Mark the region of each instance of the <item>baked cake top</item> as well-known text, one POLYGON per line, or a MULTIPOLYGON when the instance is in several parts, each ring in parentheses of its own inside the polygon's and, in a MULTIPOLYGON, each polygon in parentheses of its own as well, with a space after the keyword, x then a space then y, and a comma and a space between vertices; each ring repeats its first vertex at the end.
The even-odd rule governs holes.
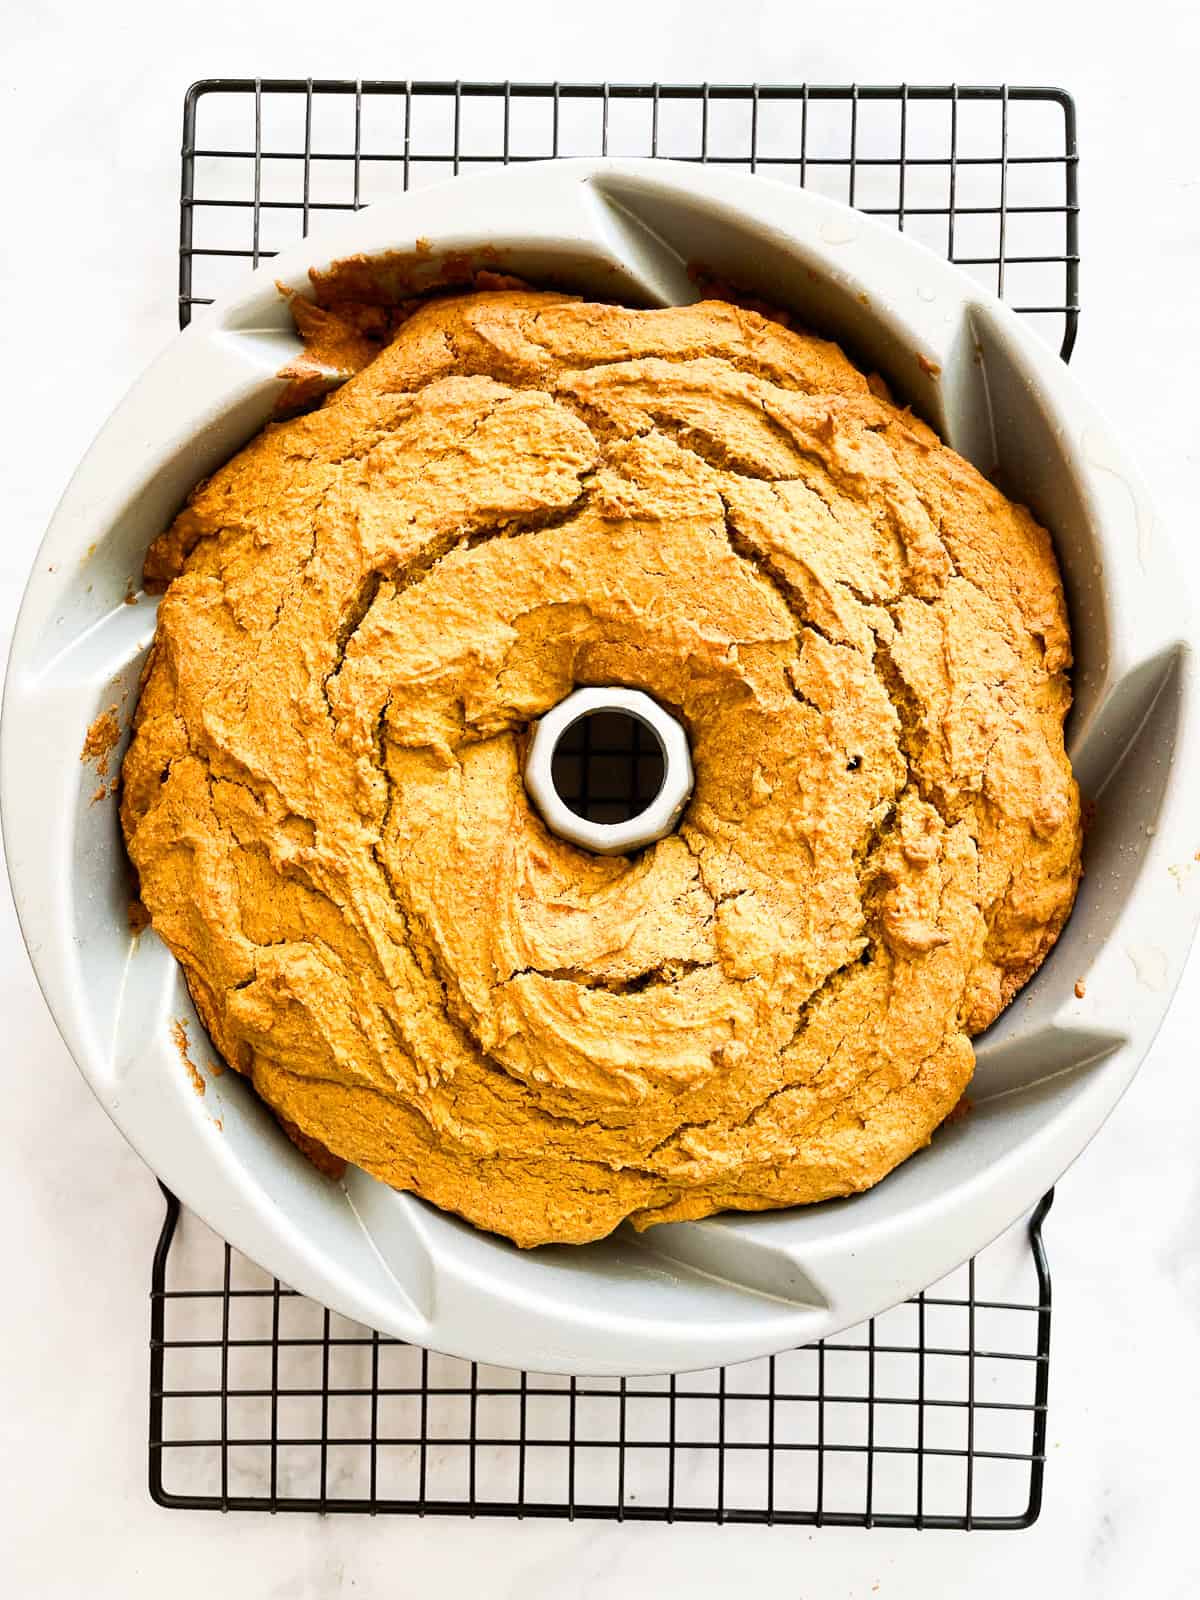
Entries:
POLYGON ((959 1100, 974 1068, 971 1042, 1039 965, 1068 915, 1080 872, 1079 800, 1062 742, 1071 648, 1062 589, 1049 535, 829 343, 722 301, 648 312, 511 289, 429 301, 319 410, 266 428, 206 483, 148 554, 147 580, 166 587, 124 771, 122 822, 153 926, 178 957, 214 1045, 301 1137, 522 1244, 595 1239, 614 1227, 820 1200, 869 1187, 925 1142, 959 1100), (640 687, 680 717, 691 739, 696 788, 678 831, 632 859, 593 857, 547 833, 520 777, 531 724, 579 684, 640 687))

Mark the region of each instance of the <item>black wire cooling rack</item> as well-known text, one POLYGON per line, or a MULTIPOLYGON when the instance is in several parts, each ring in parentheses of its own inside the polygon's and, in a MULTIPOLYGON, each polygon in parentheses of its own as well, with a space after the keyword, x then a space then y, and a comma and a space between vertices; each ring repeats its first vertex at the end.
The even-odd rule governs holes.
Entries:
MULTIPOLYGON (((408 1346, 350 1322, 284 1287, 214 1236, 168 1193, 152 1275, 149 1477, 154 1500, 176 1508, 1005 1529, 1028 1527, 1040 1513, 1045 1460, 1051 1302, 1042 1225, 1051 1200, 939 1285, 838 1338, 762 1361, 675 1378, 573 1379, 493 1368, 408 1346)), ((576 154, 653 155, 720 163, 800 183, 886 219, 958 263, 1004 297, 1069 358, 1078 322, 1077 157, 1073 101, 1060 89, 993 86, 777 86, 211 80, 194 85, 185 99, 180 230, 179 321, 220 294, 229 278, 307 233, 323 216, 485 165, 576 154)), ((645 781, 645 748, 612 728, 584 736, 557 775, 575 809, 612 819, 645 781)))

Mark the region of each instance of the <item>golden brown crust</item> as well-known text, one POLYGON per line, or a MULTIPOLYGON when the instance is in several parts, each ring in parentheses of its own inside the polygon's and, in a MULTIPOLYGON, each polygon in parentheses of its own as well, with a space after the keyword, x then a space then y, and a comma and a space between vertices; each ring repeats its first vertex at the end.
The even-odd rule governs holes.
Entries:
POLYGON ((270 426, 203 486, 149 554, 146 577, 168 584, 124 770, 122 818, 144 905, 181 962, 214 1045, 306 1139, 523 1244, 600 1237, 614 1227, 803 1203, 867 1188, 923 1143, 959 1101, 973 1069, 971 1042, 1043 959, 1070 909, 1079 873, 1079 803, 1062 742, 1070 648, 1062 590, 1048 535, 828 344, 721 301, 649 313, 512 289, 439 300, 409 315, 386 348, 312 414, 270 426), (525 796, 519 768, 530 723, 578 684, 642 687, 682 717, 691 737, 697 786, 680 830, 633 860, 590 857, 546 833, 525 796))
POLYGON ((325 1176, 337 1182, 345 1175, 347 1164, 343 1158, 336 1156, 317 1140, 309 1136, 298 1125, 277 1114, 277 1120, 288 1138, 313 1166, 325 1176))

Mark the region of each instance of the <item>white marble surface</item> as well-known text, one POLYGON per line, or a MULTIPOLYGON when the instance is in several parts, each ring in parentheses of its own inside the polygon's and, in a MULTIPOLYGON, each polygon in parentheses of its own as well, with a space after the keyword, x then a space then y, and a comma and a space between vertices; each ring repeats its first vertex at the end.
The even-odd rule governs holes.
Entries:
MULTIPOLYGON (((26 961, 5 887, 0 893, 0 1010, 6 1035, 7 1123, 0 1195, 7 1221, 0 1361, 0 1560, 5 1594, 28 1596, 333 1596, 349 1592, 608 1596, 775 1588, 786 1596, 1054 1595, 1099 1600, 1193 1595, 1200 1581, 1195 1532, 1196 1436, 1200 1429, 1199 964, 1196 959, 1150 1061, 1108 1125, 1062 1184, 1048 1230, 1056 1292, 1048 1496, 1041 1522, 1025 1535, 905 1535, 859 1532, 215 1517, 157 1511, 145 1494, 147 1270, 160 1212, 157 1189, 80 1081, 48 1018, 26 961)), ((0 549, 0 645, 5 648, 24 575, 62 483, 99 422, 147 358, 172 334, 179 101, 189 80, 210 74, 813 80, 1058 82, 1078 96, 1082 155, 1084 314, 1075 365, 1137 447, 1175 536, 1193 541, 1198 454, 1193 375, 1200 361, 1200 152, 1195 135, 1195 71, 1200 31, 1192 6, 1148 0, 1137 9, 1020 0, 989 8, 915 0, 887 11, 859 0, 817 10, 771 0, 573 7, 560 3, 402 7, 366 0, 342 11, 307 0, 267 9, 236 0, 113 0, 101 8, 44 0, 9 12, 0 76, 0 135, 8 216, 0 262, 6 522, 0 549), (22 249, 22 223, 38 254, 22 249)))

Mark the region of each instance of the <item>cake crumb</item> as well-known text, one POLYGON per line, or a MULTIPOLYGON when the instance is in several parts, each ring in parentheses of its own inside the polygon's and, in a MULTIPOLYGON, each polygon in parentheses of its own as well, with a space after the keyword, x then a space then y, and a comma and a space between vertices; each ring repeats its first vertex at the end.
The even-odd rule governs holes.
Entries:
POLYGON ((1076 981, 1074 988, 1074 993, 1076 998, 1081 1000, 1085 998, 1086 992, 1086 986, 1083 980, 1081 979, 1076 981))
POLYGON ((129 928, 135 939, 150 924, 151 920, 150 914, 144 904, 137 897, 128 902, 127 913, 127 919, 129 928))
POLYGON ((117 717, 118 706, 114 704, 96 717, 88 729, 80 756, 81 763, 94 762, 97 775, 103 779, 107 776, 110 757, 120 738, 120 729, 117 717))
POLYGON ((932 378, 936 379, 940 377, 942 369, 939 364, 931 360, 922 353, 918 352, 916 360, 922 371, 932 378))
POLYGON ((867 384, 870 391, 876 398, 890 403, 892 398, 890 390, 884 378, 878 373, 868 373, 867 378, 867 384))
POLYGON ((101 783, 91 796, 89 802, 89 806, 94 805, 106 798, 109 792, 104 783, 101 783))
POLYGON ((423 236, 416 238, 414 249, 417 256, 422 257, 426 257, 432 254, 432 244, 430 240, 423 236))
POLYGON ((200 1070, 190 1057, 187 1024, 186 1019, 176 1019, 172 1026, 173 1037, 195 1092, 202 1097, 206 1091, 205 1080, 200 1070))
POLYGON ((124 604, 130 606, 138 604, 137 592, 132 578, 127 578, 125 593, 123 599, 124 604))

